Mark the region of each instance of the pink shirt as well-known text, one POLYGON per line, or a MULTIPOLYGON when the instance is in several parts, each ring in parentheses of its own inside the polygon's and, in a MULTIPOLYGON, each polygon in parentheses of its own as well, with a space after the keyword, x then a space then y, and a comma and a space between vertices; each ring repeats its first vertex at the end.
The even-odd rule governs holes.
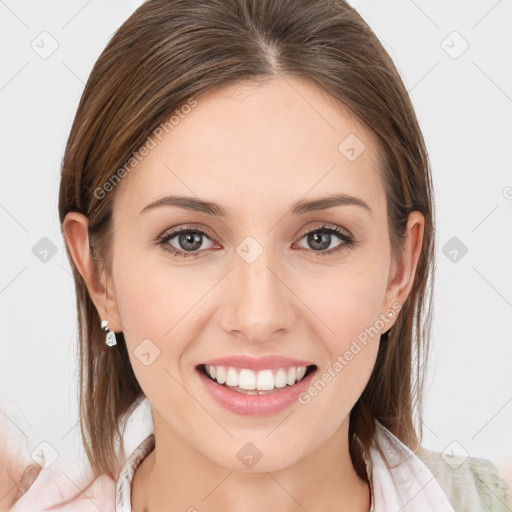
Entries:
MULTIPOLYGON (((135 449, 124 463, 116 481, 106 476, 99 477, 92 481, 90 476, 84 475, 80 478, 72 480, 60 468, 43 470, 29 489, 9 512, 72 512, 131 512, 131 483, 136 469, 145 457, 154 449, 155 443, 154 435, 150 433, 135 449)), ((369 456, 365 461, 371 489, 371 512, 386 512, 403 510, 409 512, 455 512, 446 495, 431 471, 414 453, 383 426, 377 422, 377 436, 393 469, 389 469, 372 443, 369 456)))

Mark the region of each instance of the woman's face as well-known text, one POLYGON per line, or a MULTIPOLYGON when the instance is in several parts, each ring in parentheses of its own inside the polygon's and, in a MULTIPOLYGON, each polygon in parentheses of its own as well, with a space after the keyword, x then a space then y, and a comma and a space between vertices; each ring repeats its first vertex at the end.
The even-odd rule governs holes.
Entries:
POLYGON ((111 277, 114 302, 106 310, 110 329, 124 332, 133 370, 152 407, 155 431, 177 434, 203 455, 226 468, 241 470, 243 456, 264 455, 255 467, 259 471, 283 469, 321 446, 339 430, 348 428, 348 414, 367 384, 375 363, 380 335, 390 328, 409 289, 412 273, 402 272, 391 258, 385 196, 374 139, 338 104, 310 82, 289 78, 274 80, 264 85, 231 85, 197 97, 197 104, 174 118, 173 130, 160 130, 147 154, 120 183, 114 211, 113 268, 111 277), (292 366, 316 365, 316 370, 294 385, 285 384, 264 395, 239 393, 204 376, 201 365, 208 361, 217 367, 224 366, 233 387, 236 374, 247 388, 255 378, 260 387, 283 385, 283 374, 294 382, 292 366), (146 208, 168 196, 182 196, 191 200, 188 208, 169 204, 146 208), (347 196, 344 201, 318 204, 315 200, 335 196, 347 196), (212 361, 237 356, 251 358, 246 361, 212 361), (174 235, 183 228, 192 230, 190 234, 174 235))

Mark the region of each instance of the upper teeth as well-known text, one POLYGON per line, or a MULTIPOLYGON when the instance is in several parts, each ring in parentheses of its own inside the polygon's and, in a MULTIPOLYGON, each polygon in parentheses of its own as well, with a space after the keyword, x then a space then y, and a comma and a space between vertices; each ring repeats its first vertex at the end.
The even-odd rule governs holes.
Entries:
POLYGON ((237 386, 242 389, 251 390, 258 390, 262 391, 285 387, 287 384, 291 386, 302 379, 306 372, 307 367, 303 366, 274 369, 267 369, 256 372, 249 369, 240 369, 232 367, 219 366, 205 365, 206 372, 220 384, 225 384, 229 386, 237 386))

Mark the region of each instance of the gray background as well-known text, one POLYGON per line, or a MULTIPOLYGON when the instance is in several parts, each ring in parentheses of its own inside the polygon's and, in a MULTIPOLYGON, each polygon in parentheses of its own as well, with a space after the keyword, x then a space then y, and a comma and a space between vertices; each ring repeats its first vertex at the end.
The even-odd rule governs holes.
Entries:
MULTIPOLYGON (((510 374, 512 355, 512 222, 512 101, 511 36, 512 6, 510 0, 469 1, 353 0, 351 4, 356 7, 392 56, 411 95, 425 137, 432 164, 437 210, 437 238, 438 249, 432 358, 426 396, 423 445, 441 452, 490 458, 504 472, 512 455, 512 385, 510 374)), ((57 212, 60 163, 77 104, 91 68, 112 34, 141 2, 132 0, 46 1, 0 0, 0 142, 0 217, 1 235, 0 288, 0 420, 10 432, 11 444, 29 457, 34 449, 55 450, 60 464, 81 454, 77 421, 75 352, 77 335, 74 286, 64 248, 57 212)), ((149 416, 147 406, 130 427, 129 451, 146 436, 149 416)))

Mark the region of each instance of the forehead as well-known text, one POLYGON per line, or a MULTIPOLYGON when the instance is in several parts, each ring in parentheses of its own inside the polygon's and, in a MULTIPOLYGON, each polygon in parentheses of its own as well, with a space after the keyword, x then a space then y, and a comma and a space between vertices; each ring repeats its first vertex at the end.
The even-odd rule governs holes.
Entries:
POLYGON ((238 83, 215 89, 195 98, 197 104, 174 118, 173 128, 160 135, 161 140, 153 136, 154 146, 123 180, 115 202, 129 215, 137 215, 147 203, 167 194, 181 194, 215 200, 221 198, 227 209, 235 215, 276 207, 281 212, 283 203, 290 203, 305 196, 312 197, 339 192, 363 197, 366 202, 375 204, 382 201, 384 192, 380 178, 377 147, 372 134, 363 127, 347 108, 337 102, 311 82, 295 78, 277 78, 262 84, 238 83))

